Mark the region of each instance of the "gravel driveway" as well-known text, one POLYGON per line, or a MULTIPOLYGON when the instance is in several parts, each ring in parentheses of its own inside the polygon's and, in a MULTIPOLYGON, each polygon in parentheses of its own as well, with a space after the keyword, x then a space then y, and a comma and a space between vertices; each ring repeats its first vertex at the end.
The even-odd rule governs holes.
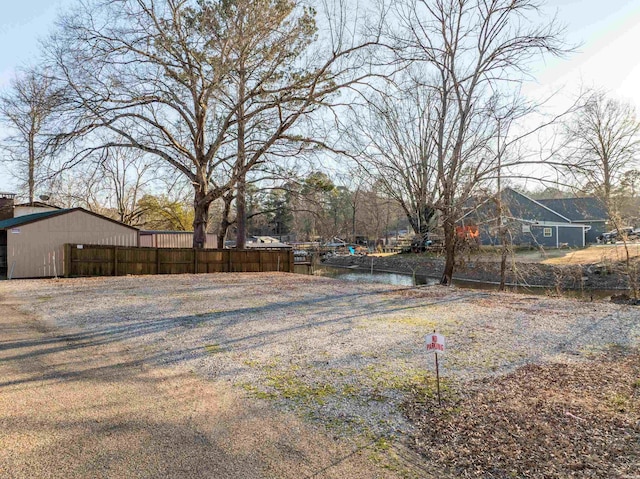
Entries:
POLYGON ((398 407, 407 391, 434 376, 433 359, 424 353, 423 337, 435 329, 446 336, 448 351, 441 361, 442 375, 449 380, 462 381, 502 373, 531 362, 579 361, 614 346, 631 347, 640 344, 640 310, 631 306, 512 294, 483 292, 437 287, 407 289, 377 284, 355 284, 324 278, 279 273, 257 274, 188 275, 23 281, 3 283, 2 291, 21 302, 21 309, 42 319, 57 328, 78 330, 95 344, 121 344, 148 365, 171 366, 235 386, 248 397, 263 399, 284 411, 293 411, 325 426, 337 436, 358 436, 375 441, 385 437, 400 437, 410 429, 398 407))
POLYGON ((372 444, 373 449, 385 450, 387 438, 401 438, 412 430, 399 408, 408 391, 433 383, 433 359, 424 353, 424 336, 434 330, 446 335, 448 351, 441 361, 441 373, 448 381, 464 381, 499 374, 531 362, 566 362, 583 360, 615 346, 632 347, 640 345, 640 310, 631 306, 502 293, 480 292, 439 287, 403 288, 377 284, 353 284, 325 278, 279 273, 248 274, 190 275, 23 281, 3 282, 1 292, 21 303, 20 310, 36 316, 57 331, 74 333, 70 341, 90 342, 94 346, 121 348, 146 367, 179 371, 229 386, 234 393, 304 419, 306 423, 321 425, 337 438, 359 438, 356 447, 372 444))

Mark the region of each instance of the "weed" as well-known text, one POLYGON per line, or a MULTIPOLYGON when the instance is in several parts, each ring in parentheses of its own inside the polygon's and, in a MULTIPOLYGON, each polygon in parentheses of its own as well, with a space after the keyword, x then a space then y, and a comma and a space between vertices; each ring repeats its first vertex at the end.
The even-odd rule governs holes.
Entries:
POLYGON ((614 393, 608 400, 609 404, 615 409, 620 412, 624 412, 627 408, 629 402, 629 398, 622 394, 614 393))

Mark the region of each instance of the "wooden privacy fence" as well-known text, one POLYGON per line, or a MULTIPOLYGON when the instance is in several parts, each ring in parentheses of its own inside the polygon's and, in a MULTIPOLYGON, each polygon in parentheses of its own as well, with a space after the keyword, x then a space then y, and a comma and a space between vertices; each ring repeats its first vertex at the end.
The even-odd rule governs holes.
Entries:
POLYGON ((64 276, 105 276, 166 274, 238 272, 266 272, 273 271, 294 272, 293 252, 289 250, 245 250, 223 249, 160 248, 65 244, 64 276))

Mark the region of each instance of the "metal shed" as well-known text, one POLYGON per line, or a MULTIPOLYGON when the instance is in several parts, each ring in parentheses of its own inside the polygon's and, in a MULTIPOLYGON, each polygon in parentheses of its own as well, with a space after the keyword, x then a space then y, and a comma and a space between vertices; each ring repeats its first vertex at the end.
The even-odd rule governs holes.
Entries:
MULTIPOLYGON (((139 232, 139 247, 169 248, 193 248, 193 232, 177 231, 164 231, 148 230, 139 232)), ((205 249, 217 249, 217 234, 206 233, 205 249)))
POLYGON ((29 278, 62 276, 64 272, 64 243, 127 246, 138 246, 138 230, 111 219, 80 208, 49 211, 21 216, 0 221, 0 277, 19 278, 29 278))

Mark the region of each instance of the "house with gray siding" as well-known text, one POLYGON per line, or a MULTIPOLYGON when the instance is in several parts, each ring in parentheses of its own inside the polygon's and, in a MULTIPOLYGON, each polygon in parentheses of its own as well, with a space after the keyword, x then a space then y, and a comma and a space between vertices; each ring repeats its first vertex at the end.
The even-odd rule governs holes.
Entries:
POLYGON ((569 219, 572 224, 578 224, 591 226, 586 232, 585 241, 587 244, 596 243, 599 236, 610 229, 609 224, 609 220, 606 208, 603 202, 599 199, 595 197, 584 197, 580 198, 544 199, 536 200, 541 204, 569 219))
POLYGON ((506 188, 502 192, 500 198, 502 213, 498 211, 499 203, 495 197, 487 198, 476 203, 460 222, 464 225, 477 225, 480 233, 481 244, 497 245, 501 244, 501 230, 510 236, 510 244, 552 248, 567 247, 584 247, 587 242, 587 235, 592 227, 588 222, 571 221, 572 219, 544 204, 510 188, 506 188))

